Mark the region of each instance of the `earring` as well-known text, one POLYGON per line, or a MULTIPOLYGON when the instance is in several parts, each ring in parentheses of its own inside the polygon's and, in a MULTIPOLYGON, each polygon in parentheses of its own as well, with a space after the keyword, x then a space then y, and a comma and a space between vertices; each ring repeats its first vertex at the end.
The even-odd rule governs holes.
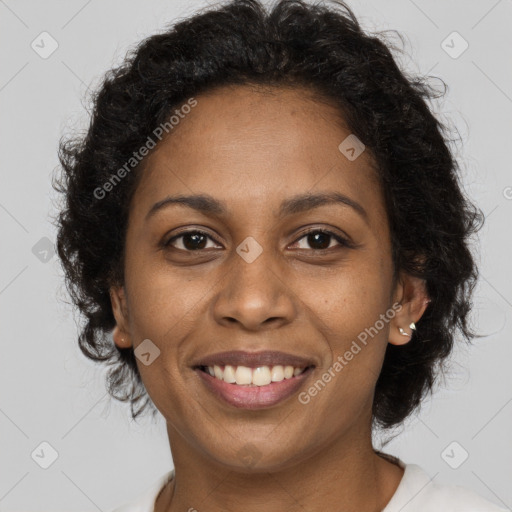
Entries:
MULTIPOLYGON (((398 329, 401 335, 412 337, 412 333, 410 334, 406 333, 403 329, 404 328, 398 327, 398 329)), ((412 323, 409 326, 414 332, 416 329, 415 323, 414 322, 410 322, 412 323)))
POLYGON ((398 327, 398 329, 401 335, 407 336, 411 336, 410 335, 406 333, 403 329, 404 328, 398 327))

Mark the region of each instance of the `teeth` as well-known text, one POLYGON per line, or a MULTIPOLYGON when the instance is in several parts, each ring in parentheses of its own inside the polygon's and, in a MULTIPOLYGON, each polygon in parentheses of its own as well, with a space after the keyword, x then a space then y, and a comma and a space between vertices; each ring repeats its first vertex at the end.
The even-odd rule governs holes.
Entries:
POLYGON ((227 365, 223 368, 217 365, 207 367, 206 370, 211 376, 229 383, 240 385, 266 386, 273 382, 279 382, 299 375, 305 371, 305 368, 295 368, 292 366, 286 366, 278 365, 271 367, 267 366, 263 366, 252 369, 244 366, 233 366, 227 365))
POLYGON ((263 386, 268 385, 272 382, 270 369, 267 365, 262 367, 255 368, 252 372, 252 384, 259 386, 263 386))
POLYGON ((238 366, 235 372, 235 374, 236 384, 241 385, 246 384, 251 384, 252 382, 252 370, 249 368, 241 366, 238 366))
POLYGON ((215 365, 213 369, 214 371, 213 376, 214 376, 219 379, 222 379, 223 374, 221 369, 219 366, 215 365))
POLYGON ((284 367, 280 365, 277 365, 272 368, 271 376, 272 382, 278 382, 283 380, 284 378, 284 367))
POLYGON ((287 379, 291 378, 292 377, 294 372, 294 368, 291 366, 285 366, 284 369, 284 378, 287 379))
POLYGON ((223 375, 224 376, 221 375, 220 379, 222 379, 222 377, 225 382, 232 383, 236 383, 235 370, 233 366, 227 365, 224 370, 223 375))

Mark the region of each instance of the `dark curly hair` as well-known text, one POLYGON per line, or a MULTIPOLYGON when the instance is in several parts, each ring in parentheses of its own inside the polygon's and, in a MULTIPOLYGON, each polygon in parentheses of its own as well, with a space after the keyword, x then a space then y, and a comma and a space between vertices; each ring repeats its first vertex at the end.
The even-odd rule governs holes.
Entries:
POLYGON ((473 289, 479 274, 469 247, 470 237, 483 226, 483 213, 465 196, 458 172, 458 165, 450 150, 447 126, 435 118, 426 102, 442 97, 427 81, 428 77, 411 76, 400 70, 390 50, 402 51, 379 36, 365 33, 350 8, 341 1, 332 1, 332 6, 310 5, 301 0, 280 0, 267 10, 256 0, 236 0, 204 10, 169 27, 166 31, 149 37, 130 50, 121 66, 107 72, 92 99, 91 123, 85 134, 59 140, 60 176, 54 179, 53 187, 63 195, 64 203, 58 215, 57 246, 70 296, 85 320, 78 338, 80 349, 88 358, 108 364, 107 385, 110 396, 129 403, 133 420, 149 405, 157 412, 141 380, 132 348, 120 350, 110 338, 115 324, 109 293, 110 285, 123 283, 124 247, 130 202, 142 171, 144 159, 100 200, 95 193, 146 143, 149 134, 188 98, 220 86, 247 84, 265 86, 307 86, 320 100, 335 103, 349 128, 364 144, 375 161, 383 190, 391 234, 393 268, 425 279, 431 301, 410 342, 399 347, 388 343, 381 373, 376 384, 373 407, 373 425, 386 429, 399 425, 432 389, 451 351, 458 330, 468 342, 476 336, 468 322, 473 289))

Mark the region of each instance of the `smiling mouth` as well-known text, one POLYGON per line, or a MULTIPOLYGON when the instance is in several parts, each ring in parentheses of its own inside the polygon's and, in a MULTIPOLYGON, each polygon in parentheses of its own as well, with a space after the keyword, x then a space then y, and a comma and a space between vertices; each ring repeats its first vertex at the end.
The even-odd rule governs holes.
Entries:
POLYGON ((312 375, 315 365, 300 367, 278 365, 272 366, 260 366, 253 368, 242 366, 201 366, 193 368, 207 390, 224 404, 240 409, 253 410, 270 408, 282 403, 296 394, 312 375))
POLYGON ((240 365, 236 366, 230 365, 216 365, 212 366, 198 366, 197 369, 220 381, 238 386, 255 387, 260 387, 267 386, 297 377, 309 371, 314 366, 298 367, 287 365, 260 366, 255 368, 240 365))

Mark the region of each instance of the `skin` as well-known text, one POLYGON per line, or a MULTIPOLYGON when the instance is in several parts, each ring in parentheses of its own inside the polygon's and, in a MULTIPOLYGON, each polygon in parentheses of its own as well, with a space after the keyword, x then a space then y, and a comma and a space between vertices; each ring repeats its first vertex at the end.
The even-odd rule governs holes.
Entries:
POLYGON ((136 360, 148 394, 165 419, 176 475, 157 498, 155 512, 186 510, 233 511, 299 511, 381 511, 390 500, 403 476, 403 469, 374 453, 371 441, 371 413, 374 390, 388 342, 399 346, 411 340, 398 332, 398 327, 411 334, 409 324, 422 318, 427 298, 424 281, 402 273, 394 284, 390 235, 383 197, 368 150, 351 162, 337 148, 350 133, 336 107, 314 99, 306 89, 276 88, 270 92, 243 86, 220 88, 197 97, 198 104, 148 156, 130 208, 127 234, 124 285, 111 287, 112 305, 117 324, 112 336, 117 347, 135 347, 148 338, 160 349, 160 355, 148 366, 136 360), (362 331, 371 326, 397 302, 403 307, 378 333, 306 406, 294 396, 272 407, 255 411, 234 408, 213 396, 190 365, 200 356, 227 350, 261 351, 272 348, 314 359, 316 367, 300 391, 307 389, 343 355, 362 331), (280 202, 301 193, 340 192, 365 208, 367 219, 348 205, 332 204, 278 218, 280 202), (153 205, 171 194, 208 194, 225 203, 228 212, 221 216, 199 212, 182 205, 171 205, 146 218, 153 205), (253 237, 264 250, 256 260, 248 264, 235 250, 248 237, 253 237), (327 229, 352 241, 353 247, 341 246, 333 236, 316 243, 304 234, 306 228, 327 229), (195 244, 190 237, 176 239, 165 249, 161 244, 185 229, 206 231, 209 237, 195 244), (257 461, 249 468, 240 454, 250 445, 257 461))

